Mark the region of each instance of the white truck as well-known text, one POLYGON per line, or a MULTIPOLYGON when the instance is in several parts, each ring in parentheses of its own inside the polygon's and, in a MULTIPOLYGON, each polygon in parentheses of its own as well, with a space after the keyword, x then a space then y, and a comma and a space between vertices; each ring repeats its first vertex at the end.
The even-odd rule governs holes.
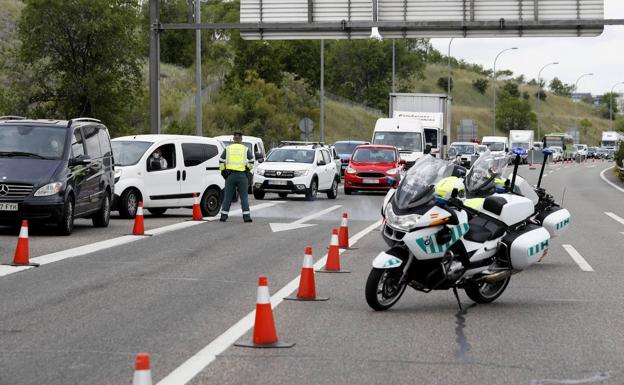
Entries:
POLYGON ((495 136, 484 136, 482 139, 482 144, 488 147, 491 152, 495 154, 506 154, 509 150, 509 143, 507 137, 495 136))
POLYGON ((613 131, 604 131, 602 134, 601 147, 604 147, 609 150, 617 150, 619 146, 619 142, 624 140, 624 133, 613 131))
POLYGON ((448 118, 449 102, 446 94, 397 93, 391 93, 389 104, 389 118, 408 118, 418 121, 422 124, 424 136, 424 143, 431 145, 431 154, 441 158, 443 145, 446 145, 446 139, 449 135, 450 127, 448 123, 448 118), (446 134, 444 130, 448 130, 446 134))
POLYGON ((415 161, 431 151, 431 146, 425 143, 425 134, 422 122, 411 118, 379 118, 376 123, 371 144, 388 145, 396 147, 399 152, 401 159, 406 162, 405 169, 407 169, 413 165, 415 161))
MULTIPOLYGON (((509 137, 510 149, 517 148, 521 148, 527 151, 527 153, 533 148, 534 140, 534 132, 531 130, 510 130, 509 137)), ((522 157, 522 161, 526 164, 528 160, 528 154, 522 157)))

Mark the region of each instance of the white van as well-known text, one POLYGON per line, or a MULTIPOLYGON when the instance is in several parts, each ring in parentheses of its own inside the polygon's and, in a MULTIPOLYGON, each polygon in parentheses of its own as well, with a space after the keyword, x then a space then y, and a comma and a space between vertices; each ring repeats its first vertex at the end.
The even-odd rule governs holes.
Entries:
POLYGON ((496 154, 504 154, 509 151, 508 138, 499 136, 484 136, 482 139, 482 144, 488 147, 491 153, 496 154))
POLYGON ((115 195, 113 201, 113 210, 117 210, 122 218, 132 218, 136 213, 138 202, 142 201, 144 207, 153 215, 162 215, 169 208, 190 207, 194 204, 193 194, 197 193, 200 198, 200 207, 204 216, 213 216, 219 214, 225 182, 219 170, 219 158, 224 149, 223 144, 216 139, 204 137, 175 135, 137 135, 116 138, 111 141, 115 165, 115 195), (161 154, 157 159, 154 154, 158 152, 161 154))
POLYGON ((415 161, 431 151, 431 146, 425 144, 425 137, 422 122, 411 118, 380 118, 376 123, 372 140, 372 144, 387 145, 393 146, 397 148, 400 154, 401 159, 406 161, 405 169, 411 167, 415 161))

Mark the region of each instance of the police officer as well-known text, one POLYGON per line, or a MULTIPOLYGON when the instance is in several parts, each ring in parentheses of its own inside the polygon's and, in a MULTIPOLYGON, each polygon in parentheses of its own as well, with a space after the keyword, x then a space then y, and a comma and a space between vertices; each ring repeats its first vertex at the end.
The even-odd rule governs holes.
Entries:
POLYGON ((244 222, 252 222, 248 200, 248 173, 253 169, 253 157, 250 150, 245 145, 241 144, 242 140, 242 133, 239 131, 233 133, 233 139, 234 143, 226 147, 221 156, 220 161, 220 169, 222 174, 225 179, 225 194, 221 212, 220 222, 225 222, 228 218, 230 206, 237 189, 240 196, 244 222))

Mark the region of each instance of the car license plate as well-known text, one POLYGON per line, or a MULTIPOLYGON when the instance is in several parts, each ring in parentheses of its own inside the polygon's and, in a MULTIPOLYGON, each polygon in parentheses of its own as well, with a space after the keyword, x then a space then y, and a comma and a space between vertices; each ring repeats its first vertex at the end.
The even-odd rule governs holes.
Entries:
POLYGON ((270 183, 270 184, 275 185, 287 185, 288 183, 288 181, 284 180, 272 180, 270 183))
POLYGON ((363 182, 365 184, 378 184, 379 182, 379 180, 377 179, 364 179, 363 182))
POLYGON ((18 204, 16 203, 0 203, 0 211, 18 211, 18 204))

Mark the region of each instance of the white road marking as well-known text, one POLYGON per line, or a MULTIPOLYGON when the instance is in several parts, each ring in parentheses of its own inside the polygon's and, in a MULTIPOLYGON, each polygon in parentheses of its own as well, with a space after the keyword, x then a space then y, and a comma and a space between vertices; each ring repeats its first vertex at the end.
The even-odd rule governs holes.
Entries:
POLYGON ((270 227, 273 232, 278 232, 297 229, 307 227, 315 226, 315 224, 303 224, 312 219, 319 217, 337 209, 343 206, 340 205, 336 205, 307 216, 301 218, 290 223, 270 223, 270 227))
POLYGON ((609 212, 605 212, 605 214, 614 220, 624 225, 624 219, 613 213, 609 212))
MULTIPOLYGON (((42 266, 48 264, 60 261, 65 259, 77 257, 130 243, 146 238, 140 236, 127 235, 86 245, 53 253, 30 259, 30 262, 38 263, 42 266)), ((196 221, 186 221, 146 231, 144 233, 152 235, 159 235, 195 226, 206 222, 196 221)), ((0 265, 0 277, 5 276, 26 270, 32 269, 35 267, 27 266, 12 267, 12 266, 0 265)), ((277 201, 273 201, 256 205, 250 207, 251 211, 255 211, 274 206, 283 202, 277 201)), ((204 221, 215 221, 219 217, 207 217, 204 221)), ((242 209, 232 211, 232 215, 242 214, 242 209)))
POLYGON ((563 247, 568 253, 573 260, 577 263, 581 270, 589 272, 595 271, 593 269, 588 263, 582 256, 572 245, 564 244, 563 247))
MULTIPOLYGON (((252 311, 194 355, 156 384, 159 385, 181 385, 186 384, 215 360, 217 356, 223 352, 252 328, 255 318, 255 310, 252 311)), ((272 296, 271 301, 272 308, 277 307, 283 300, 287 296, 297 289, 300 276, 296 277, 272 296)), ((350 244, 354 244, 379 226, 381 222, 379 220, 350 238, 350 244)), ((315 269, 321 268, 325 265, 327 254, 314 264, 315 269)), ((342 254, 345 250, 342 249, 338 252, 342 254)))
POLYGON ((610 167, 602 171, 600 175, 603 180, 604 181, 616 189, 622 192, 624 192, 624 188, 621 187, 608 180, 604 175, 608 170, 613 170, 613 167, 610 167))

